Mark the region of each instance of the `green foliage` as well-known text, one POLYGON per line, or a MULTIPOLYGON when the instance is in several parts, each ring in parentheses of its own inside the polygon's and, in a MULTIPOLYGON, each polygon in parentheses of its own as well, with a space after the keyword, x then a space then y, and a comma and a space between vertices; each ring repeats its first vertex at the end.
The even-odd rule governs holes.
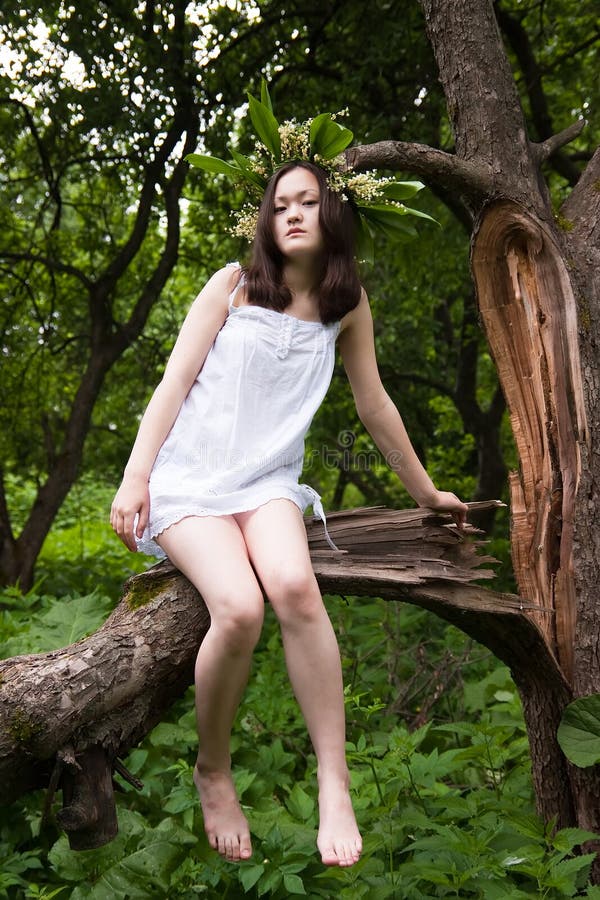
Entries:
MULTIPOLYGON (((276 107, 286 119, 304 120, 318 109, 349 108, 356 143, 404 139, 451 150, 453 138, 419 4, 395 0, 351 1, 332 5, 325 16, 316 0, 209 3, 199 17, 192 4, 184 12, 169 0, 140 6, 78 2, 5 4, 0 11, 0 35, 3 51, 0 66, 0 273, 2 342, 0 452, 13 533, 17 536, 33 511, 34 491, 54 474, 94 340, 91 313, 113 326, 103 352, 137 327, 143 312, 139 303, 158 268, 166 232, 166 181, 177 158, 177 148, 151 178, 151 207, 138 206, 145 174, 181 112, 196 105, 202 155, 215 160, 238 133, 242 156, 251 141, 239 117, 248 92, 257 96, 263 77, 269 77, 276 107), (125 245, 146 221, 143 242, 130 244, 131 256, 111 295, 98 302, 96 288, 123 257, 125 245)), ((378 316, 385 310, 386 335, 376 321, 386 386, 399 403, 422 457, 436 451, 437 413, 428 406, 433 396, 443 395, 459 409, 456 374, 476 338, 478 358, 472 378, 461 382, 473 387, 480 410, 486 411, 497 383, 473 310, 468 271, 468 238, 452 212, 461 206, 451 192, 448 208, 423 192, 423 210, 441 222, 442 229, 423 229, 408 255, 381 236, 376 269, 364 275, 378 316)), ((186 308, 213 269, 246 251, 226 234, 230 209, 241 206, 241 191, 190 170, 181 199, 182 225, 177 268, 151 310, 141 335, 108 370, 95 404, 82 467, 94 480, 118 480, 134 436, 138 418, 161 371, 186 308)), ((575 143, 551 157, 546 168, 557 207, 569 188, 557 162, 568 162, 573 175, 598 142, 598 80, 595 76, 595 6, 592 0, 550 0, 542 5, 503 0, 496 9, 516 21, 530 56, 528 68, 506 40, 532 138, 542 140, 583 114, 589 123, 575 143), (532 89, 531 71, 544 74, 532 89)), ((373 503, 405 497, 392 478, 380 469, 340 487, 340 493, 373 503)), ((473 477, 483 456, 462 448, 466 467, 458 481, 473 477)), ((339 124, 322 118, 324 149, 340 135, 339 124)), ((356 420, 344 399, 331 419, 356 420)), ((258 105, 272 115, 271 97, 262 88, 258 105)), ((478 436, 472 422, 463 421, 460 437, 478 436)), ((335 487, 332 471, 322 473, 325 485, 335 487)))
MULTIPOLYGON (((192 688, 125 762, 144 785, 139 793, 126 783, 118 797, 119 836, 101 849, 75 853, 52 824, 41 825, 42 796, 31 794, 0 814, 0 896, 10 900, 33 897, 112 898, 268 897, 283 900, 288 897, 420 900, 425 897, 504 898, 537 897, 552 900, 580 895, 588 877, 591 857, 574 853, 591 835, 573 828, 555 832, 534 814, 527 742, 519 701, 507 670, 461 634, 418 608, 363 599, 330 597, 325 599, 340 641, 344 671, 352 793, 366 848, 360 863, 348 870, 326 869, 320 864, 315 844, 317 827, 315 762, 303 722, 288 685, 280 636, 270 607, 231 744, 236 786, 253 832, 253 859, 236 866, 221 860, 207 845, 192 774, 197 742, 192 688)), ((72 586, 70 599, 5 592, 0 632, 12 654, 59 646, 97 627, 112 605, 106 597, 77 595, 72 586)))
POLYGON ((134 900, 143 900, 150 896, 168 896, 171 876, 184 861, 191 847, 196 844, 196 836, 167 815, 156 827, 150 828, 142 815, 130 810, 122 809, 119 816, 119 833, 114 841, 98 850, 74 853, 69 849, 67 839, 63 836, 55 843, 47 858, 54 872, 72 889, 68 896, 73 900, 111 900, 115 897, 126 896, 134 900))
POLYGON ((3 638, 2 645, 2 659, 26 653, 43 652, 67 646, 97 630, 115 605, 111 599, 96 592, 83 596, 78 595, 55 597, 31 592, 23 598, 17 589, 5 589, 0 595, 0 613, 3 638), (27 614, 27 629, 22 631, 23 614, 27 614))
POLYGON ((116 488, 114 484, 97 483, 91 476, 84 476, 74 486, 42 548, 36 571, 38 585, 42 584, 46 592, 56 594, 68 593, 74 583, 82 593, 98 591, 117 600, 120 595, 124 581, 130 576, 146 569, 149 563, 148 557, 131 553, 116 539, 108 521, 111 502, 116 488))
POLYGON ((594 765, 600 762, 600 694, 594 694, 577 699, 566 707, 557 733, 557 738, 561 748, 569 760, 581 767, 586 767, 594 765))
POLYGON ((333 120, 331 114, 323 113, 318 115, 312 120, 310 130, 310 142, 313 154, 328 160, 333 159, 349 146, 353 139, 353 132, 333 120))

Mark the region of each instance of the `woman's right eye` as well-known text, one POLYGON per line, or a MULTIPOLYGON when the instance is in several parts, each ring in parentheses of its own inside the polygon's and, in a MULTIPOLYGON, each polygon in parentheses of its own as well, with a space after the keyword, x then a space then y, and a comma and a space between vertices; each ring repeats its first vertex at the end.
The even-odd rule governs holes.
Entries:
POLYGON ((285 207, 283 206, 275 206, 274 211, 275 214, 281 213, 281 212, 285 211, 285 207))

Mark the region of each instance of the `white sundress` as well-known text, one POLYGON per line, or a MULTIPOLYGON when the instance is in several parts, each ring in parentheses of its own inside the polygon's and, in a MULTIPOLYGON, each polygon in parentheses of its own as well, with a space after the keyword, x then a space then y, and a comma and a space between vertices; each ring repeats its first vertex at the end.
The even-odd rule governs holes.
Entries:
POLYGON ((275 498, 289 498, 304 512, 309 505, 326 524, 320 497, 308 484, 298 484, 303 464, 305 435, 328 389, 335 364, 335 345, 340 322, 325 325, 259 306, 233 305, 241 280, 229 298, 229 313, 157 456, 149 479, 150 519, 137 549, 160 558, 166 555, 153 539, 169 526, 188 516, 226 515, 254 509, 275 498))

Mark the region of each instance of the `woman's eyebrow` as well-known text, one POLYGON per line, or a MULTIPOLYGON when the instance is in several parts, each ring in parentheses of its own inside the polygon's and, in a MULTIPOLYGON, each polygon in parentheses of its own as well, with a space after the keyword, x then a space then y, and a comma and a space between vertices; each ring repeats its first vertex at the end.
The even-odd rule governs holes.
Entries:
MULTIPOLYGON (((298 192, 295 196, 300 198, 310 193, 314 194, 318 196, 320 194, 316 189, 310 188, 298 192)), ((279 202, 284 202, 289 199, 287 195, 276 195, 275 200, 279 202)))

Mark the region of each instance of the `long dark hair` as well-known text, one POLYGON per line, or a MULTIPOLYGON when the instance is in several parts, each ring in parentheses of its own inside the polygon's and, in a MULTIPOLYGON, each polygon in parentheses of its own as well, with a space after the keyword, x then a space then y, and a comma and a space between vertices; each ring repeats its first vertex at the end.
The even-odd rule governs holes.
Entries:
POLYGON ((337 321, 358 305, 362 292, 355 259, 355 233, 354 218, 349 202, 344 202, 329 188, 325 172, 318 166, 306 161, 293 161, 281 167, 271 178, 267 186, 259 211, 250 264, 244 271, 248 303, 283 311, 292 303, 291 293, 283 280, 283 269, 285 258, 277 246, 273 232, 273 216, 275 192, 280 178, 294 167, 302 167, 313 173, 319 183, 319 220, 324 246, 322 268, 318 278, 318 298, 320 319, 325 325, 337 321))

